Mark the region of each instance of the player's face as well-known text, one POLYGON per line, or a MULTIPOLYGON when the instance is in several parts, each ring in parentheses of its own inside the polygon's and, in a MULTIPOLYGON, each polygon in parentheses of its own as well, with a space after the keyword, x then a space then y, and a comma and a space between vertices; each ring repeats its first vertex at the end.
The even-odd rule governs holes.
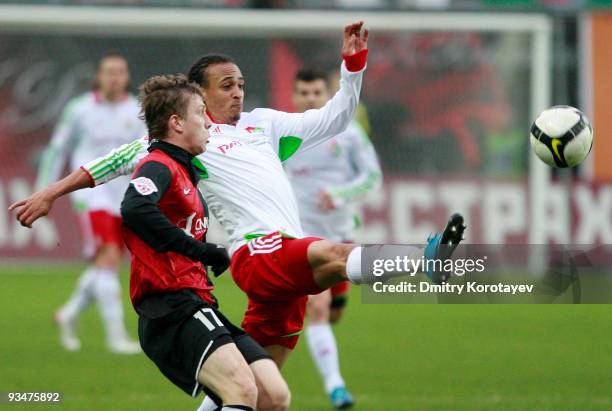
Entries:
POLYGON ((244 91, 244 79, 239 67, 232 63, 220 63, 208 67, 207 72, 208 86, 203 88, 204 96, 209 111, 212 115, 214 121, 229 124, 235 124, 239 119, 243 109, 244 91))
POLYGON ((130 77, 127 62, 124 58, 117 56, 111 56, 103 59, 100 63, 97 75, 97 79, 98 89, 107 100, 114 100, 122 96, 126 91, 130 77))
POLYGON ((297 111, 302 112, 311 109, 318 109, 324 106, 329 99, 329 93, 327 88, 327 84, 323 79, 318 79, 313 81, 307 82, 299 80, 295 82, 293 97, 293 101, 297 111))
POLYGON ((202 99, 199 95, 192 95, 187 110, 185 118, 183 120, 183 138, 184 148, 193 155, 199 155, 206 151, 206 145, 209 139, 209 134, 208 130, 211 125, 210 119, 206 113, 206 107, 202 99))

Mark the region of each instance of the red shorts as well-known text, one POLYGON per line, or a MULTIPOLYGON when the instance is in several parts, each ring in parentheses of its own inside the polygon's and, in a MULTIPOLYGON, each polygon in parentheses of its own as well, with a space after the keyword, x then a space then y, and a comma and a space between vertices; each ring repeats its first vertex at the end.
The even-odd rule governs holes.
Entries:
POLYGON ((97 210, 79 214, 79 217, 84 240, 85 254, 90 257, 96 254, 100 247, 104 245, 111 244, 117 245, 121 250, 124 243, 121 234, 121 228, 122 220, 120 216, 114 215, 104 210, 97 210))
POLYGON ((311 237, 296 239, 282 237, 280 233, 274 233, 253 240, 236 251, 231 260, 231 270, 235 283, 248 295, 248 306, 242 325, 245 331, 262 346, 279 345, 293 349, 297 342, 303 326, 306 305, 309 294, 316 294, 322 291, 315 282, 307 256, 308 245, 321 238, 311 237))

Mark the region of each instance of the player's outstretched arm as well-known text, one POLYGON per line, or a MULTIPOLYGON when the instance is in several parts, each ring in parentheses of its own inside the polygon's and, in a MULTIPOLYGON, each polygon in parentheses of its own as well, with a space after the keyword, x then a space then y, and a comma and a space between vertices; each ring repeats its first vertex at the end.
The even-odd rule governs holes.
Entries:
POLYGON ((333 205, 337 206, 360 200, 370 192, 380 187, 382 183, 382 172, 374 147, 365 133, 359 126, 355 125, 346 132, 346 136, 350 141, 348 153, 350 157, 350 161, 354 166, 352 177, 343 184, 329 187, 327 192, 333 205))
POLYGON ((29 198, 16 202, 10 206, 8 210, 11 211, 18 209, 16 216, 21 225, 30 228, 36 220, 47 215, 50 211, 55 201, 60 197, 74 191, 91 186, 91 180, 88 174, 82 169, 78 169, 61 180, 32 194, 29 198))
POLYGON ((38 191, 28 198, 17 202, 9 206, 9 211, 19 208, 16 217, 22 226, 31 228, 32 224, 38 219, 47 215, 50 211, 55 200, 62 196, 77 190, 89 187, 94 187, 123 175, 131 174, 140 160, 147 154, 148 139, 144 137, 129 144, 123 145, 103 156, 91 161, 61 180, 49 186, 38 191))
POLYGON ((84 170, 91 176, 92 186, 96 186, 112 180, 118 177, 132 174, 141 159, 148 154, 147 149, 149 145, 148 137, 143 137, 128 144, 124 144, 105 155, 97 158, 80 167, 84 170))
POLYGON ((276 148, 282 161, 290 157, 298 148, 302 150, 310 148, 344 131, 350 123, 354 116, 358 105, 363 73, 367 60, 369 31, 363 27, 363 20, 348 25, 344 28, 342 52, 343 63, 341 67, 340 90, 320 109, 314 109, 301 113, 288 113, 271 110, 260 110, 263 116, 270 115, 272 126, 271 140, 276 148))

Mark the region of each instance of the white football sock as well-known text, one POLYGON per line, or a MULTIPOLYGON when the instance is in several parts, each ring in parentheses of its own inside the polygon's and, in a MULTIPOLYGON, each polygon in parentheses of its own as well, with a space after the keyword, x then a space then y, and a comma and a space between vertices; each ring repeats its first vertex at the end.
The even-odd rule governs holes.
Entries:
POLYGON ((347 276, 350 281, 355 284, 361 284, 362 280, 362 276, 361 257, 362 247, 355 247, 350 253, 347 259, 346 266, 347 276))
POLYGON ((96 276, 97 268, 93 266, 88 266, 83 272, 79 278, 75 290, 70 298, 60 309, 60 315, 70 322, 76 321, 81 313, 93 302, 94 296, 94 285, 96 276))
POLYGON ((114 342, 127 339, 128 335, 124 325, 124 317, 119 276, 117 272, 111 269, 107 269, 99 268, 97 272, 95 284, 95 295, 103 322, 105 326, 107 337, 107 342, 112 345, 114 342))
POLYGON ((340 373, 337 347, 335 338, 331 327, 329 323, 320 323, 318 324, 309 324, 306 328, 305 332, 310 353, 316 365, 323 380, 326 392, 331 393, 334 389, 344 385, 345 383, 340 373))
MULTIPOLYGON (((362 265, 361 261, 362 247, 357 247, 352 250, 347 259, 346 266, 346 273, 349 280, 355 284, 370 284, 379 281, 401 276, 410 275, 410 273, 402 270, 394 271, 385 271, 382 278, 372 275, 364 275, 362 272, 362 265)), ((395 259, 396 256, 406 256, 411 260, 423 260, 424 249, 420 247, 407 245, 386 245, 380 247, 380 254, 375 257, 378 259, 395 259)), ((372 271, 371 267, 368 271, 372 271)))
POLYGON ((220 407, 208 396, 206 396, 201 404, 196 411, 215 411, 220 407))

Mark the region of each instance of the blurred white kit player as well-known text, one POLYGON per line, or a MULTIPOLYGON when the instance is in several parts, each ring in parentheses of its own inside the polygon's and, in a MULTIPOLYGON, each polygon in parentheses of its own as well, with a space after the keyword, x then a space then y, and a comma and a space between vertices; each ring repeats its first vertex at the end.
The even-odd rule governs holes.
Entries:
MULTIPOLYGON (((60 341, 68 351, 80 350, 80 342, 76 334, 76 327, 79 316, 92 302, 97 301, 106 331, 108 348, 113 352, 127 354, 140 352, 139 344, 130 339, 125 328, 118 269, 120 265, 123 242, 120 231, 121 223, 119 207, 129 181, 128 177, 122 177, 93 190, 72 193, 73 206, 78 213, 84 244, 84 255, 92 262, 81 275, 73 295, 56 313, 55 319, 60 329, 60 341)), ((69 156, 69 167, 71 171, 118 146, 134 140, 146 133, 146 128, 139 118, 139 105, 137 99, 125 91, 129 82, 129 73, 126 60, 118 54, 108 54, 99 61, 95 90, 84 94, 74 99, 66 106, 42 159, 37 180, 37 187, 42 187, 59 179, 69 156)))
POLYGON ((285 169, 289 175, 297 199, 302 227, 305 235, 321 237, 336 242, 354 242, 354 232, 360 223, 356 208, 358 201, 381 184, 381 172, 375 150, 364 130, 357 122, 353 121, 344 132, 310 150, 301 152, 285 163, 285 169))
MULTIPOLYGON (((297 200, 302 227, 305 235, 320 237, 336 242, 353 242, 355 229, 359 221, 355 206, 357 201, 381 185, 381 169, 373 146, 364 130, 356 121, 352 121, 345 131, 309 150, 301 151, 284 163, 297 200)), ((337 345, 330 323, 339 320, 345 304, 349 286, 348 282, 344 282, 309 298, 307 309, 309 322, 305 329, 309 350, 323 380, 325 389, 334 407, 341 409, 353 406, 353 398, 346 388, 340 370, 337 345)), ((324 106, 331 96, 329 83, 324 72, 311 69, 302 69, 295 76, 293 102, 297 110, 301 112, 311 109, 318 109, 324 106)))

